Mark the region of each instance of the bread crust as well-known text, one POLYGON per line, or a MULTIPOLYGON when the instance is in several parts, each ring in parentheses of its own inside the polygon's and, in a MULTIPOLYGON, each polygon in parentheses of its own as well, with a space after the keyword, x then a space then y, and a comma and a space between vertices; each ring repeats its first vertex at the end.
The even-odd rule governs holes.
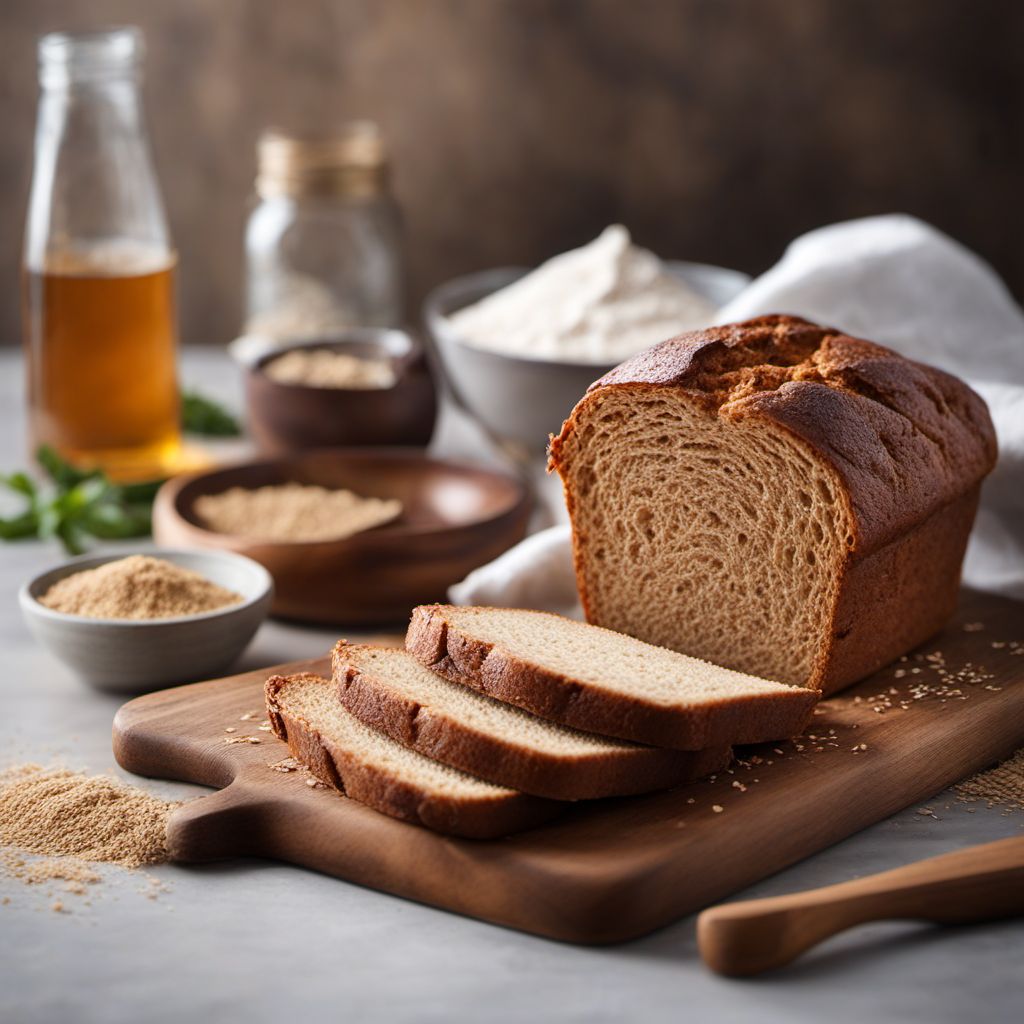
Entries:
POLYGON ((692 752, 637 746, 613 751, 596 751, 591 755, 561 756, 480 732, 458 719, 404 697, 359 664, 359 653, 366 648, 340 641, 332 652, 333 674, 342 704, 362 722, 411 749, 483 779, 541 797, 570 801, 639 794, 684 784, 725 768, 732 759, 731 747, 723 746, 692 752))
POLYGON ((776 315, 677 336, 627 361, 592 385, 550 444, 548 468, 562 474, 571 519, 577 583, 587 620, 592 620, 584 567, 586 539, 576 527, 576 499, 567 477, 568 448, 594 404, 612 389, 676 389, 727 421, 758 418, 784 430, 839 479, 851 529, 832 618, 807 685, 827 693, 846 686, 917 645, 939 630, 950 614, 981 481, 994 466, 997 454, 995 434, 985 402, 961 380, 940 370, 908 360, 887 348, 796 317, 776 315), (892 593, 915 593, 912 601, 893 602, 892 593), (851 627, 859 621, 861 642, 850 642, 851 627), (930 593, 915 584, 914 576, 929 581, 930 593), (923 544, 922 531, 934 540, 923 544))
POLYGON ((423 664, 449 680, 463 684, 549 720, 586 731, 672 749, 688 751, 782 739, 799 734, 808 725, 818 694, 797 688, 772 696, 678 708, 652 704, 615 694, 519 658, 496 645, 475 638, 450 621, 449 606, 431 605, 414 608, 406 639, 406 649, 423 664))
POLYGON ((381 766, 367 764, 353 752, 323 736, 310 722, 281 705, 280 692, 293 680, 319 679, 325 686, 334 686, 330 681, 307 675, 293 677, 271 676, 265 684, 266 707, 274 734, 287 743, 293 756, 310 770, 318 779, 351 798, 389 816, 443 833, 469 838, 490 839, 514 833, 548 820, 558 812, 558 803, 519 793, 491 798, 460 800, 413 784, 390 773, 381 766))

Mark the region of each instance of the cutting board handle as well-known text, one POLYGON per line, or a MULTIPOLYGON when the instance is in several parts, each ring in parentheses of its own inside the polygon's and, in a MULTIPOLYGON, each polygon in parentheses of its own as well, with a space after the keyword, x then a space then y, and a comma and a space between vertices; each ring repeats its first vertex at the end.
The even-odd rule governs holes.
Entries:
POLYGON ((971 847, 849 882, 779 897, 722 905, 703 911, 697 925, 699 950, 708 966, 720 974, 743 977, 783 966, 817 943, 852 926, 874 920, 917 919, 948 924, 959 924, 1024 914, 1024 836, 971 847))
POLYGON ((254 838, 259 836, 267 800, 258 787, 248 782, 241 772, 228 786, 212 794, 188 801, 172 812, 168 822, 167 835, 168 852, 172 861, 198 863, 254 854, 254 838))

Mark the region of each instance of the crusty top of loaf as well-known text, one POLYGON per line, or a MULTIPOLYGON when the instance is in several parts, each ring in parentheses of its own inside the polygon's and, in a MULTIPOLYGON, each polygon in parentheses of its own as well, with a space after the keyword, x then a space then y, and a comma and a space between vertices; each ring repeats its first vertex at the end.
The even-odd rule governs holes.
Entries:
POLYGON ((774 315, 676 336, 628 360, 593 384, 552 444, 552 463, 589 404, 611 388, 679 388, 728 419, 761 416, 788 430, 830 462, 846 486, 857 526, 855 549, 860 555, 876 548, 916 525, 937 509, 970 491, 991 469, 997 456, 995 435, 985 402, 961 380, 941 370, 906 359, 890 349, 793 316, 774 315))

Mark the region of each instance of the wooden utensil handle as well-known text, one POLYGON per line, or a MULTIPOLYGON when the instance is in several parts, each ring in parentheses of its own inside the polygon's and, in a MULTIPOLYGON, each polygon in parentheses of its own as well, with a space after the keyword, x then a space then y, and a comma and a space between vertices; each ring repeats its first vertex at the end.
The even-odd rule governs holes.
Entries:
POLYGON ((849 882, 784 896, 717 906, 704 911, 698 919, 698 944, 704 960, 715 972, 735 976, 750 975, 785 965, 822 940, 855 925, 881 919, 920 919, 942 923, 963 923, 1024 914, 1024 836, 971 847, 849 882))

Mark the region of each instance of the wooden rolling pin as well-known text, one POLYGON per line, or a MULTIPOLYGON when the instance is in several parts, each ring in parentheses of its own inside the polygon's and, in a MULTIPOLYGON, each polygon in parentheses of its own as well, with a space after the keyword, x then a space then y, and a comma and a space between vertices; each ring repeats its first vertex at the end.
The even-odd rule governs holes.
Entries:
POLYGON ((848 928, 869 921, 891 919, 918 919, 944 924, 962 924, 1024 914, 1024 836, 975 846, 853 881, 783 896, 716 906, 704 911, 697 921, 698 947, 708 967, 727 976, 747 976, 784 966, 821 941, 848 928))

